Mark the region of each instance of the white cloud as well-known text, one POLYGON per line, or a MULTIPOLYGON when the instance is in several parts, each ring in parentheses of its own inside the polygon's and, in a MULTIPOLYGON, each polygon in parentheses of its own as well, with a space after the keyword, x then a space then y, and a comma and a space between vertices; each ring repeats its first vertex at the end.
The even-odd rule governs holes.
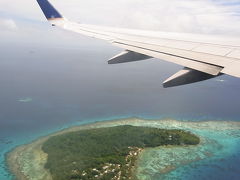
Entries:
POLYGON ((17 26, 14 20, 10 19, 0 18, 0 30, 14 30, 18 27, 17 26))
MULTIPOLYGON (((122 27, 144 29, 164 31, 170 31, 183 32, 219 34, 236 35, 240 35, 240 0, 100 0, 89 0, 85 1, 79 0, 48 0, 59 9, 61 13, 71 20, 76 20, 79 22, 94 24, 98 24, 122 27)), ((0 11, 9 13, 14 12, 14 13, 24 17, 43 21, 45 19, 36 1, 28 0, 10 0, 8 1, 0 1, 0 11)))
POLYGON ((233 0, 225 1, 221 0, 217 1, 209 0, 113 0, 87 0, 89 1, 70 0, 66 3, 58 0, 53 0, 53 3, 57 5, 64 13, 72 19, 76 19, 85 23, 95 23, 107 25, 121 26, 133 28, 147 29, 165 31, 190 32, 199 33, 203 33, 236 34, 240 35, 240 16, 238 16, 240 9, 240 1, 233 0))

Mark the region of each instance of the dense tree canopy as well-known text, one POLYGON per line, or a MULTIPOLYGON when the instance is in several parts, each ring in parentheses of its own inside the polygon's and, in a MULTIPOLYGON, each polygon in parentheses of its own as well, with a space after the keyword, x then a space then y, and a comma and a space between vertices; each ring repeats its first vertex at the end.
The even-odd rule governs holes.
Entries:
POLYGON ((191 133, 180 130, 169 130, 145 127, 138 127, 126 125, 121 126, 84 130, 64 134, 49 138, 43 145, 42 150, 48 154, 48 160, 45 167, 50 170, 54 180, 79 179, 110 179, 117 176, 121 171, 121 179, 124 177, 129 178, 131 174, 129 163, 133 166, 136 158, 134 156, 129 159, 126 158, 132 150, 136 152, 137 148, 155 147, 163 145, 194 145, 199 143, 200 139, 191 133))

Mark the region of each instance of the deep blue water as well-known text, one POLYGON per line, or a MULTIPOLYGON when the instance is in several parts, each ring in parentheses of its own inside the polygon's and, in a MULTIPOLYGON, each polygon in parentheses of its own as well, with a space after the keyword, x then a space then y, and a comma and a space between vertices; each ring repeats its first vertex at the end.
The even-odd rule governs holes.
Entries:
MULTIPOLYGON (((30 38, 38 36, 38 31, 27 39, 21 38, 15 42, 9 41, 0 44, 0 160, 0 180, 6 180, 11 179, 4 163, 4 154, 18 145, 30 142, 36 138, 60 129, 77 124, 135 116, 142 118, 156 119, 168 117, 186 121, 223 120, 240 121, 240 80, 229 76, 224 76, 195 84, 175 88, 163 89, 161 83, 182 67, 155 59, 133 63, 114 65, 108 65, 106 60, 122 50, 100 41, 76 36, 69 33, 67 38, 63 36, 65 32, 55 30, 57 33, 48 38, 40 33, 41 38, 35 40, 30 38), (32 98, 31 102, 19 102, 25 98, 32 98)), ((222 171, 218 175, 209 168, 205 172, 215 179, 231 177, 231 171, 222 171)), ((232 163, 240 163, 239 154, 230 157, 225 162, 230 168, 232 163)))

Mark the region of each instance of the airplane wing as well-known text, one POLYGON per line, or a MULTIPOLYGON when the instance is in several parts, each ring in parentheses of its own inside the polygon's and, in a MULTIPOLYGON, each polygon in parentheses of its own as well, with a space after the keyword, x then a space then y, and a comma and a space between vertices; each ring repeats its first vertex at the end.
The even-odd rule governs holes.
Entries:
POLYGON ((116 46, 117 46, 125 50, 124 51, 110 59, 107 63, 112 64, 123 63, 148 59, 153 57, 175 63, 184 67, 184 68, 163 82, 163 87, 170 87, 192 83, 212 78, 224 74, 226 74, 240 78, 240 39, 236 38, 231 38, 193 34, 183 34, 162 32, 146 31, 128 29, 124 29, 82 24, 72 22, 63 17, 47 0, 37 0, 45 16, 53 26, 57 26, 61 28, 88 36, 105 40, 116 46))

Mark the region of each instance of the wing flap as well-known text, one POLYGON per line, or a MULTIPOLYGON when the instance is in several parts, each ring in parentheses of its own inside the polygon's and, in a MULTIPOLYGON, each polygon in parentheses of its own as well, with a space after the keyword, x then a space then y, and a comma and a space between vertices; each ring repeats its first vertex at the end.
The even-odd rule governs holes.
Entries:
POLYGON ((226 74, 240 78, 240 60, 239 62, 235 62, 228 66, 224 68, 221 72, 225 74, 226 74))
POLYGON ((240 50, 234 50, 228 54, 227 57, 233 58, 240 59, 240 50))
POLYGON ((230 62, 237 61, 237 59, 229 57, 222 56, 209 54, 208 53, 198 52, 187 50, 178 49, 170 47, 161 46, 159 45, 149 44, 141 42, 130 41, 126 40, 118 39, 114 42, 116 43, 123 44, 131 46, 134 46, 162 53, 169 54, 176 56, 182 57, 188 59, 205 63, 212 64, 218 66, 224 67, 228 65, 229 65, 230 62))
POLYGON ((224 68, 217 66, 213 65, 187 59, 183 58, 184 57, 175 56, 171 54, 162 53, 160 52, 149 49, 144 48, 135 46, 131 46, 126 44, 114 42, 113 44, 119 47, 143 54, 153 57, 171 62, 187 67, 213 75, 218 75, 221 71, 224 68))

